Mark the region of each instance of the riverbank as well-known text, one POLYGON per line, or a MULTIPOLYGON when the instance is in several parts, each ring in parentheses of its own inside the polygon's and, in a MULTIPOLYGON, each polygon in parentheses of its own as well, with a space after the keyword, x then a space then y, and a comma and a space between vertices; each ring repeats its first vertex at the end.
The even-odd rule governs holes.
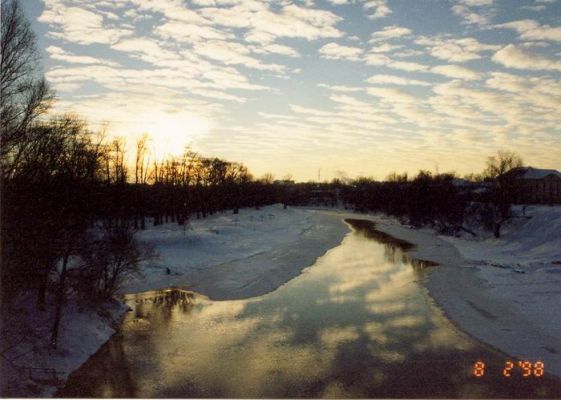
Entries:
POLYGON ((302 269, 312 264, 316 259, 341 241, 348 229, 342 222, 344 218, 360 218, 375 221, 379 230, 417 245, 410 253, 413 257, 438 263, 441 267, 433 269, 425 284, 430 294, 445 313, 460 329, 503 352, 519 359, 544 362, 548 372, 561 377, 561 316, 558 312, 561 302, 561 207, 528 207, 525 217, 506 227, 504 237, 497 239, 482 235, 477 238, 456 238, 439 235, 431 229, 412 229, 389 217, 378 215, 357 214, 340 210, 287 208, 276 205, 257 210, 241 210, 239 215, 224 215, 190 223, 190 246, 176 246, 182 241, 180 228, 170 224, 146 233, 146 240, 167 255, 159 263, 145 267, 143 280, 131 281, 125 290, 129 292, 179 285, 183 282, 190 282, 190 288, 217 300, 238 299, 257 296, 273 290, 299 274, 302 269), (169 265, 172 271, 170 275, 163 275, 163 265, 169 265))
MULTIPOLYGON (((131 293, 176 286, 187 287, 215 300, 238 299, 258 296, 274 290, 299 274, 328 250, 338 245, 350 228, 339 217, 318 212, 292 208, 285 209, 279 204, 258 209, 241 209, 237 215, 230 211, 199 220, 193 219, 185 226, 169 223, 137 232, 138 241, 154 248, 159 255, 156 259, 142 264, 138 275, 132 277, 121 286, 120 293, 131 293)), ((0 360, 1 392, 4 397, 48 397, 53 395, 58 387, 115 333, 126 310, 123 303, 116 301, 102 305, 94 310, 81 307, 72 299, 65 305, 61 325, 58 348, 53 350, 49 342, 51 310, 39 311, 35 306, 33 292, 18 302, 18 311, 11 316, 3 316, 3 323, 10 328, 9 338, 2 338, 8 349, 0 360), (30 375, 28 368, 36 368, 30 375), (57 371, 54 379, 52 370, 57 371)))
POLYGON ((348 226, 337 216, 318 211, 294 208, 285 209, 279 204, 258 209, 243 209, 234 215, 231 211, 204 219, 191 221, 185 227, 174 224, 167 224, 138 232, 137 237, 140 241, 154 248, 160 255, 157 259, 142 265, 141 274, 128 281, 121 289, 121 293, 132 293, 174 286, 181 286, 205 295, 214 300, 229 300, 253 297, 268 293, 300 274, 303 269, 311 265, 328 250, 338 245, 349 230, 348 226))
POLYGON ((50 342, 50 334, 52 326, 52 309, 40 310, 36 308, 34 292, 19 299, 11 314, 2 316, 2 356, 0 360, 0 389, 1 397, 52 397, 60 385, 64 384, 71 372, 77 369, 93 355, 118 331, 127 309, 123 301, 111 300, 99 305, 95 308, 85 307, 74 297, 69 298, 64 307, 58 339, 58 346, 54 349, 50 342))
MULTIPOLYGON (((216 300, 250 298, 270 292, 297 276, 328 250, 338 245, 349 230, 343 218, 367 219, 376 222, 378 230, 417 245, 410 253, 413 257, 438 263, 425 283, 431 295, 449 318, 463 330, 480 340, 516 358, 543 361, 548 372, 561 378, 561 316, 558 312, 561 301, 561 214, 561 208, 529 207, 526 218, 500 240, 485 238, 476 240, 439 236, 430 229, 412 229, 386 216, 357 214, 340 210, 287 208, 276 205, 257 210, 245 209, 236 214, 230 212, 199 220, 192 220, 186 227, 171 223, 138 232, 138 239, 156 249, 161 254, 159 258, 141 265, 141 274, 125 283, 121 289, 123 294, 176 286, 187 287, 216 300)), ((57 377, 63 380, 109 339, 117 329, 116 322, 126 313, 122 304, 115 304, 100 312, 79 309, 70 303, 64 313, 59 350, 48 350, 45 335, 49 326, 48 314, 26 320, 33 323, 38 341, 23 343, 13 350, 27 354, 16 362, 21 366, 52 368, 62 373, 57 377)), ((11 375, 3 374, 3 385, 10 379, 15 379, 10 395, 43 397, 51 395, 57 388, 52 384, 41 384, 20 376, 8 367, 11 375)), ((29 308, 21 312, 33 312, 32 301, 29 308)))
POLYGON ((425 283, 430 294, 445 313, 459 328, 485 343, 517 359, 544 362, 548 373, 561 377, 561 278, 561 207, 536 207, 527 208, 526 218, 507 231, 501 239, 489 238, 455 238, 438 235, 431 229, 412 229, 391 218, 379 216, 339 213, 344 217, 365 218, 377 223, 376 227, 383 232, 415 244, 415 248, 409 252, 413 257, 438 263, 440 267, 434 268, 425 283))

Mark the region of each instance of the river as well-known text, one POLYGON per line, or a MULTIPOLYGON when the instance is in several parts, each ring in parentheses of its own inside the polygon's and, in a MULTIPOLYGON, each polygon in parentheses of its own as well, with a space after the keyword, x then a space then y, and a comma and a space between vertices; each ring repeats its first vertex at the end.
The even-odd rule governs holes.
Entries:
POLYGON ((524 377, 522 368, 512 370, 508 378, 502 374, 509 357, 483 345, 462 332, 446 319, 427 292, 423 284, 431 269, 441 267, 409 258, 403 251, 410 245, 375 231, 371 222, 348 220, 353 228, 340 245, 331 249, 300 275, 271 293, 258 297, 232 301, 213 301, 201 295, 177 289, 128 295, 124 298, 133 310, 126 317, 120 332, 85 364, 71 375, 66 385, 55 395, 63 397, 268 397, 561 397, 559 381, 545 375, 524 377), (484 376, 474 376, 474 364, 478 361, 485 362, 484 376))

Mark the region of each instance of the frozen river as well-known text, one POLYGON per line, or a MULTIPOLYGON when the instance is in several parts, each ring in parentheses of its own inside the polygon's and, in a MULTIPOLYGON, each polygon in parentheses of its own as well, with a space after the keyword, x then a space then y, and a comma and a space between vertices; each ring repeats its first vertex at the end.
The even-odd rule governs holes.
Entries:
POLYGON ((125 299, 133 310, 128 314, 119 334, 115 336, 81 368, 71 375, 65 388, 58 392, 58 396, 91 397, 363 397, 561 397, 560 383, 532 368, 538 360, 523 360, 531 363, 530 376, 524 377, 524 368, 515 367, 504 376, 506 361, 518 362, 477 342, 460 331, 444 317, 422 284, 431 268, 441 268, 409 259, 401 248, 408 245, 376 233, 371 222, 349 221, 353 228, 340 245, 330 250, 300 275, 269 294, 244 300, 226 301, 211 301, 200 295, 176 290, 129 295, 125 299), (478 370, 480 377, 474 376, 474 364, 479 361, 485 363, 485 370, 478 370))

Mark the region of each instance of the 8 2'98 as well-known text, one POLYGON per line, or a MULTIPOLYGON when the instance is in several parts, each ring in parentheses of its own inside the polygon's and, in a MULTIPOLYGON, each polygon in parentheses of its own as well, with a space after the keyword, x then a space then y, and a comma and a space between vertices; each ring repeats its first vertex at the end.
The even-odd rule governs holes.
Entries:
MULTIPOLYGON (((537 361, 533 363, 529 361, 520 361, 516 362, 508 360, 504 363, 504 367, 502 371, 502 376, 509 378, 513 376, 522 376, 523 378, 538 377, 536 378, 542 377, 545 371, 545 364, 541 361, 537 361)), ((486 364, 482 361, 476 361, 473 367, 472 374, 475 377, 479 378, 484 376, 486 372, 486 364)))

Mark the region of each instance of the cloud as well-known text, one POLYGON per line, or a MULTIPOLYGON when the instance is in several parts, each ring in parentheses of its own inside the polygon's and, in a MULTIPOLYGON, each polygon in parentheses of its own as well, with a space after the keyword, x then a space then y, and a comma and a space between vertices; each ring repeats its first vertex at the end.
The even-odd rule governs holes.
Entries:
POLYGON ((286 115, 271 113, 262 112, 258 112, 258 115, 264 118, 271 119, 291 120, 295 120, 297 118, 294 116, 290 115, 286 115))
POLYGON ((376 19, 385 17, 392 13, 392 12, 388 5, 386 0, 367 0, 363 7, 367 10, 373 9, 374 13, 367 16, 371 19, 376 19))
POLYGON ((407 49, 405 50, 393 53, 392 55, 396 57, 405 58, 419 56, 425 54, 425 52, 420 50, 413 50, 407 49))
POLYGON ((460 3, 470 7, 479 6, 488 6, 493 4, 494 0, 460 0, 460 3))
POLYGON ((527 91, 530 87, 528 80, 522 77, 506 73, 498 72, 491 73, 491 77, 487 79, 485 83, 487 87, 504 91, 512 92, 516 93, 520 92, 527 91))
POLYGON ((422 46, 426 46, 429 52, 433 57, 445 60, 451 62, 462 62, 480 59, 482 58, 481 53, 489 51, 497 51, 502 46, 480 43, 477 39, 468 37, 458 39, 452 38, 448 39, 442 38, 421 37, 415 40, 415 43, 422 46))
POLYGON ((470 69, 456 65, 440 65, 431 68, 430 71, 434 73, 446 76, 452 78, 468 80, 477 80, 481 78, 480 74, 470 69))
POLYGON ((282 72, 285 70, 285 66, 277 64, 264 64, 259 60, 250 56, 250 50, 243 45, 235 42, 217 41, 207 41, 207 42, 195 44, 193 51, 197 54, 213 60, 216 60, 222 62, 227 65, 238 64, 246 66, 244 67, 276 72, 282 72))
POLYGON ((456 4, 452 8, 453 13, 461 17, 462 19, 462 23, 468 25, 474 25, 483 26, 489 24, 493 11, 491 7, 493 4, 493 0, 458 0, 456 4))
POLYGON ((136 36, 138 37, 126 38, 109 46, 113 49, 122 52, 133 58, 137 58, 156 66, 168 66, 181 62, 182 58, 181 55, 174 51, 169 50, 163 47, 158 40, 146 37, 136 36))
POLYGON ((320 55, 324 58, 331 59, 346 59, 354 61, 359 60, 359 56, 363 53, 362 49, 355 47, 339 45, 339 44, 332 42, 321 47, 319 50, 320 55))
POLYGON ((67 63, 74 64, 97 64, 110 66, 115 67, 119 66, 120 64, 116 62, 109 60, 88 56, 83 56, 75 55, 71 53, 65 51, 61 48, 56 46, 50 46, 45 49, 49 55, 51 59, 63 61, 67 63))
POLYGON ((200 13, 206 20, 215 25, 220 26, 247 29, 246 38, 254 42, 271 42, 278 38, 303 38, 309 40, 314 40, 322 38, 335 38, 340 37, 344 34, 336 28, 336 24, 343 19, 329 11, 311 8, 306 8, 291 4, 282 5, 277 12, 273 11, 268 3, 249 2, 240 2, 240 3, 228 8, 222 8, 210 7, 201 9, 200 13))
POLYGON ((204 97, 214 99, 231 101, 239 103, 243 103, 247 101, 246 98, 230 94, 224 92, 219 90, 208 89, 202 88, 194 88, 190 89, 190 93, 204 97))
POLYGON ((123 37, 129 36, 133 34, 132 29, 115 28, 106 23, 102 14, 78 7, 68 7, 62 1, 56 0, 46 0, 46 4, 45 9, 38 19, 38 21, 48 24, 53 30, 49 31, 49 35, 70 42, 81 44, 103 43, 108 44, 114 43, 123 37))
POLYGON ((365 64, 370 65, 381 66, 390 64, 393 61, 387 56, 382 54, 378 54, 374 53, 375 54, 367 54, 364 58, 365 64))
POLYGON ((390 103, 413 103, 418 102, 416 98, 407 92, 401 89, 393 88, 367 88, 367 92, 369 95, 379 97, 386 101, 390 103))
POLYGON ((377 46, 373 46, 370 50, 370 52, 377 53, 386 53, 404 47, 401 45, 393 45, 388 43, 384 43, 377 46))
POLYGON ((290 109, 295 112, 298 113, 311 114, 321 116, 329 116, 333 114, 327 111, 315 109, 307 107, 300 106, 292 104, 289 104, 290 109))
POLYGON ((521 93, 528 94, 532 91, 547 95, 556 96, 561 96, 561 81, 546 77, 531 77, 515 75, 501 72, 492 72, 490 77, 485 82, 486 86, 491 88, 514 93, 521 93))
POLYGON ((546 6, 544 5, 534 5, 532 6, 523 6, 520 8, 527 10, 536 11, 542 11, 546 9, 546 6))
POLYGON ((500 24, 494 26, 498 28, 512 29, 519 33, 522 40, 541 41, 552 41, 561 42, 561 27, 552 27, 548 25, 542 25, 535 20, 527 19, 500 24))
POLYGON ((384 41, 390 39, 400 38, 405 37, 411 34, 413 32, 408 28, 395 25, 390 25, 392 26, 387 26, 382 29, 371 34, 371 42, 384 41))
POLYGON ((399 76, 391 75, 378 74, 372 76, 365 81, 372 84, 388 84, 406 86, 410 85, 425 86, 430 86, 429 82, 412 79, 404 78, 399 76))
POLYGON ((506 46, 494 54, 492 58, 494 62, 498 63, 510 68, 533 70, 550 70, 561 71, 561 60, 549 58, 544 56, 523 51, 511 44, 506 46))
POLYGON ((390 68, 413 72, 423 72, 428 70, 430 68, 428 66, 416 62, 400 61, 396 61, 385 55, 379 54, 367 54, 364 58, 364 60, 367 65, 384 66, 390 68))
POLYGON ((254 53, 272 53, 286 56, 295 58, 300 57, 300 53, 293 48, 288 46, 273 43, 257 47, 255 46, 251 48, 254 53))
POLYGON ((391 108, 391 113, 398 122, 401 119, 415 124, 420 127, 428 126, 431 122, 432 117, 426 113, 428 111, 422 108, 423 100, 412 95, 408 92, 404 90, 396 88, 385 88, 376 87, 372 88, 367 88, 367 93, 372 96, 380 98, 381 102, 391 108))
POLYGON ((230 38, 233 39, 233 36, 227 33, 218 30, 213 27, 180 21, 175 20, 171 20, 157 27, 154 31, 156 34, 165 39, 189 43, 195 43, 207 40, 226 40, 230 38))
MULTIPOLYGON (((432 36, 416 36, 412 29, 402 26, 401 8, 393 8, 391 1, 331 0, 331 7, 325 2, 301 0, 276 2, 244 0, 134 0, 89 2, 82 0, 42 0, 46 6, 39 21, 47 31, 43 42, 47 44, 46 78, 61 95, 55 110, 74 110, 96 121, 111 120, 111 130, 122 132, 140 131, 141 127, 129 125, 137 115, 159 114, 202 116, 214 122, 213 133, 197 144, 199 151, 246 161, 251 169, 261 164, 258 174, 270 169, 271 154, 291 156, 298 145, 310 152, 306 171, 316 169, 328 157, 351 154, 338 159, 352 175, 364 171, 385 176, 388 168, 425 168, 421 160, 438 157, 452 169, 484 161, 484 157, 506 142, 542 154, 534 159, 556 166, 561 153, 549 151, 560 147, 561 83, 560 77, 558 29, 547 14, 531 14, 534 19, 521 19, 490 26, 495 9, 507 7, 506 3, 487 0, 447 0, 466 27, 459 30, 437 21, 429 27, 432 36), (350 74, 325 75, 319 82, 313 79, 315 61, 309 52, 317 47, 322 67, 331 72, 342 65, 334 60, 354 60, 350 74), (367 164, 373 151, 378 151, 380 164, 367 164), (503 39, 512 36, 525 42, 511 45, 503 39), (478 34, 466 35, 483 25, 486 39, 478 34), (310 99, 300 104, 301 93, 310 94, 310 99), (373 32, 364 31, 360 26, 369 26, 373 32), (380 18, 370 24, 368 17, 380 18), (236 147, 230 144, 235 133, 236 147)), ((428 23, 430 8, 420 7, 418 19, 428 23)), ((308 179, 306 172, 294 170, 296 178, 308 179)), ((415 31, 428 33, 427 26, 415 25, 415 31)), ((541 1, 527 2, 539 6, 549 4, 541 1)), ((287 165, 279 155, 279 165, 287 165)))
POLYGON ((349 106, 356 107, 370 107, 370 104, 369 104, 354 97, 353 97, 346 95, 332 94, 331 96, 330 94, 330 99, 335 102, 344 104, 349 106))
POLYGON ((326 10, 303 8, 293 4, 284 6, 281 13, 275 15, 273 19, 259 21, 255 27, 255 29, 263 30, 278 36, 291 37, 300 37, 312 40, 322 38, 341 37, 343 33, 334 26, 343 19, 342 18, 326 10))
POLYGON ((417 71, 427 71, 428 67, 429 66, 415 62, 395 61, 393 61, 388 64, 389 67, 406 71, 416 72, 417 71))
POLYGON ((56 82, 53 86, 54 89, 59 92, 73 92, 79 90, 82 86, 82 84, 78 83, 69 83, 59 82, 61 83, 56 82))
POLYGON ((211 25, 210 21, 206 19, 193 10, 184 7, 184 3, 180 0, 155 1, 151 0, 129 0, 133 5, 137 6, 139 10, 160 14, 168 19, 178 21, 199 25, 211 25))
POLYGON ((352 87, 340 85, 331 85, 323 83, 320 83, 316 86, 339 92, 360 92, 364 90, 364 88, 360 87, 352 87))
POLYGON ((267 87, 249 82, 247 78, 234 68, 228 67, 220 68, 204 62, 199 66, 200 70, 194 69, 178 70, 166 68, 146 69, 113 68, 101 65, 84 66, 63 68, 61 67, 49 70, 46 74, 47 79, 52 82, 94 82, 110 90, 126 91, 136 90, 140 88, 161 87, 169 89, 189 91, 194 88, 200 88, 224 91, 234 89, 254 91, 271 90, 267 87))

